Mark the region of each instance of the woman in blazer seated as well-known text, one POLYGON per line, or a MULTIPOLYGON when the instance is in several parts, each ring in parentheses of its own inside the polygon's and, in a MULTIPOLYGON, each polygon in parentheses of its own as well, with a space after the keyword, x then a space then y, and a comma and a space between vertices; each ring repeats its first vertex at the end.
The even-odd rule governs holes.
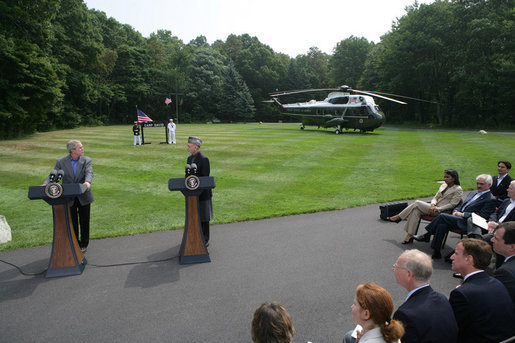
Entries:
POLYGON ((387 220, 398 223, 406 218, 407 222, 404 228, 407 234, 402 244, 408 244, 413 242, 413 237, 416 233, 421 215, 427 215, 436 216, 441 213, 450 211, 460 203, 463 195, 463 191, 460 185, 458 173, 455 169, 449 169, 444 171, 444 182, 440 187, 438 191, 431 201, 430 203, 418 200, 411 204, 397 215, 387 218, 387 220))

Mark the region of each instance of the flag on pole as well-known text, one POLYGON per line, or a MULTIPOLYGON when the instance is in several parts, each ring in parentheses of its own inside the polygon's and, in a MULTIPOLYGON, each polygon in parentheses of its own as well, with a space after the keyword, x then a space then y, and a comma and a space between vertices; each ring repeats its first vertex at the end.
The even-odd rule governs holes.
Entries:
POLYGON ((137 111, 138 123, 148 122, 152 122, 153 120, 149 117, 142 111, 138 108, 137 107, 137 111))
POLYGON ((180 104, 181 105, 183 105, 183 99, 181 97, 180 104))
POLYGON ((165 104, 167 105, 171 103, 172 101, 170 97, 167 97, 165 100, 165 104))

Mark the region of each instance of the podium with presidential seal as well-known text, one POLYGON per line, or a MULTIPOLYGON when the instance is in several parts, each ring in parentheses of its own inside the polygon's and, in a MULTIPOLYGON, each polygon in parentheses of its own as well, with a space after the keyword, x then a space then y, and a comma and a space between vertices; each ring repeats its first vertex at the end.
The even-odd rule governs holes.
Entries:
POLYGON ((204 237, 201 228, 199 212, 199 196, 203 191, 215 188, 215 183, 214 178, 210 176, 200 177, 192 173, 188 173, 188 165, 186 178, 169 178, 168 187, 170 191, 181 191, 185 197, 186 203, 185 228, 180 248, 179 259, 179 264, 190 264, 207 262, 211 262, 205 243, 204 237))
POLYGON ((73 228, 69 202, 79 195, 84 193, 87 189, 84 184, 60 184, 55 182, 51 182, 45 186, 33 186, 29 187, 28 197, 32 200, 41 199, 52 205, 53 219, 53 239, 51 255, 45 278, 78 275, 82 273, 87 262, 78 244, 73 228))

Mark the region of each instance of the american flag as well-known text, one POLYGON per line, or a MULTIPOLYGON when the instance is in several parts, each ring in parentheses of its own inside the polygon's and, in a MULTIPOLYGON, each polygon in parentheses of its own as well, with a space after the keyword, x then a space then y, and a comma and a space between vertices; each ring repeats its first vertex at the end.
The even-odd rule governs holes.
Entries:
POLYGON ((153 122, 153 120, 149 117, 142 111, 138 108, 137 107, 137 111, 138 123, 149 122, 153 122))
POLYGON ((171 103, 172 101, 170 97, 167 97, 165 100, 165 104, 167 105, 171 103))

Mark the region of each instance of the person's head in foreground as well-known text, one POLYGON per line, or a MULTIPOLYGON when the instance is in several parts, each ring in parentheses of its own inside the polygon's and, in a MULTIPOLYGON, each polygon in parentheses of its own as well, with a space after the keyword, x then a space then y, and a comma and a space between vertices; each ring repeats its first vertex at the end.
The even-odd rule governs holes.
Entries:
POLYGON ((373 283, 359 284, 356 290, 356 294, 353 305, 351 307, 353 320, 355 324, 360 324, 363 328, 363 335, 374 329, 379 328, 382 336, 387 343, 397 342, 404 334, 404 328, 401 322, 396 320, 392 320, 391 316, 394 308, 393 299, 387 290, 373 283))
POLYGON ((256 309, 252 322, 251 335, 253 343, 291 343, 295 331, 291 317, 284 307, 279 302, 265 302, 256 309))
POLYGON ((492 247, 485 241, 473 238, 464 238, 458 242, 454 253, 451 257, 452 263, 452 270, 465 276, 473 272, 486 269, 490 263, 492 255, 492 247))

